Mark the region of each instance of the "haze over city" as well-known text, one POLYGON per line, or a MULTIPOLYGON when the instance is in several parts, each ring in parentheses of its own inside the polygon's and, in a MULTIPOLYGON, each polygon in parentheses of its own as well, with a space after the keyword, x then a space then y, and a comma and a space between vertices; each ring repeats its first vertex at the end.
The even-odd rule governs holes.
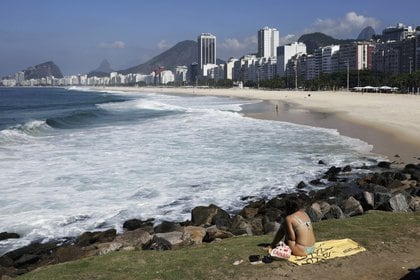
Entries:
POLYGON ((102 59, 108 59, 114 69, 124 69, 141 63, 166 50, 182 40, 196 40, 198 35, 203 32, 211 32, 217 36, 217 57, 225 60, 232 56, 237 57, 250 53, 255 53, 257 48, 257 30, 265 26, 276 27, 280 32, 280 44, 294 42, 303 34, 318 31, 340 39, 355 38, 364 27, 372 26, 378 34, 386 27, 400 22, 415 26, 418 22, 418 13, 420 6, 419 1, 362 1, 358 0, 342 2, 332 1, 300 1, 297 6, 296 1, 212 1, 211 5, 200 1, 185 0, 176 2, 167 0, 157 2, 129 1, 74 1, 28 0, 23 2, 3 1, 0 22, 0 33, 2 37, 0 44, 0 76, 5 76, 39 63, 52 60, 60 67, 65 75, 89 72, 99 65, 102 59))

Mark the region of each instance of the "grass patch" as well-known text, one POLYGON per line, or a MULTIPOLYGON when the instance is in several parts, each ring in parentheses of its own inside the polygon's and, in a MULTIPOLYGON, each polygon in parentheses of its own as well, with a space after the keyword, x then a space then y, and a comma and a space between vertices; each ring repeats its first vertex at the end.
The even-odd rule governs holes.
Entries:
MULTIPOLYGON (((274 265, 249 265, 248 256, 252 254, 265 254, 264 250, 258 244, 271 242, 272 236, 265 235, 263 236, 251 236, 231 238, 216 243, 170 251, 139 251, 117 252, 106 255, 41 268, 19 277, 19 279, 58 279, 62 280, 69 279, 184 279, 252 279, 260 275, 269 275, 270 271, 290 264, 285 261, 278 262, 274 265), (236 266, 232 265, 235 260, 244 260, 243 264, 236 266)), ((420 213, 396 213, 371 211, 364 215, 348 219, 323 221, 313 224, 318 241, 332 239, 351 238, 372 251, 379 250, 379 244, 403 238, 411 238, 416 239, 420 238, 420 213)))

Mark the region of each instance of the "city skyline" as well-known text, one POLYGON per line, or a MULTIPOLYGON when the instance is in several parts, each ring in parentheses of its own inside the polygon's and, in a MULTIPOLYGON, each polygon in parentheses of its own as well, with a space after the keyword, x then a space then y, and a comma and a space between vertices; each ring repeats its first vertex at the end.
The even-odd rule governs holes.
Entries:
POLYGON ((183 40, 195 40, 202 32, 214 34, 217 38, 217 57, 225 60, 231 56, 237 57, 250 53, 257 53, 257 31, 266 26, 280 30, 280 45, 296 41, 301 34, 318 31, 339 39, 355 38, 363 28, 370 25, 379 33, 386 27, 401 22, 414 27, 419 24, 416 13, 420 8, 420 3, 413 1, 370 1, 366 3, 362 1, 341 2, 338 6, 335 1, 320 1, 316 4, 312 1, 300 1, 298 8, 293 1, 213 1, 213 5, 208 7, 202 3, 186 0, 174 6, 172 1, 166 0, 155 3, 141 3, 127 0, 115 3, 106 1, 72 1, 68 3, 45 0, 29 0, 18 3, 11 1, 4 3, 0 20, 0 33, 2 37, 0 44, 0 76, 6 76, 40 63, 51 60, 58 64, 64 75, 90 72, 97 67, 102 59, 107 59, 115 70, 124 69, 144 62, 183 40))

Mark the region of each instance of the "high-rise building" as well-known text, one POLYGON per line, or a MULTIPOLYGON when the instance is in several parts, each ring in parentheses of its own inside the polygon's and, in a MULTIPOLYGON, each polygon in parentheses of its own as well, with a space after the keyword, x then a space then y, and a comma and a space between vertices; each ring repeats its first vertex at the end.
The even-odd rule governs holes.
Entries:
POLYGON ((258 33, 258 57, 264 57, 266 58, 277 57, 277 47, 279 47, 279 32, 278 30, 274 28, 264 27, 265 28, 259 30, 258 33))
POLYGON ((416 51, 415 55, 416 59, 415 66, 415 71, 420 71, 420 27, 419 25, 416 29, 416 35, 415 39, 416 43, 416 51))
POLYGON ((410 26, 406 26, 401 23, 399 23, 395 26, 393 26, 385 28, 382 33, 382 40, 383 42, 394 41, 401 41, 408 38, 410 36, 414 34, 415 30, 410 26))
POLYGON ((201 70, 202 70, 204 65, 209 64, 216 64, 216 38, 217 37, 212 34, 208 33, 202 33, 198 38, 198 64, 201 70))
POLYGON ((324 73, 332 73, 337 71, 338 65, 336 67, 334 64, 334 55, 340 50, 340 46, 338 45, 331 45, 322 48, 321 72, 324 73))
POLYGON ((304 43, 300 42, 296 42, 294 43, 289 45, 281 46, 277 48, 277 71, 279 75, 279 76, 284 77, 285 75, 286 66, 288 62, 293 56, 306 54, 306 46, 304 43))
POLYGON ((373 55, 375 50, 375 46, 371 43, 367 42, 354 42, 356 43, 351 43, 340 45, 338 64, 339 71, 346 71, 347 69, 352 70, 361 70, 372 69, 372 63, 373 55))

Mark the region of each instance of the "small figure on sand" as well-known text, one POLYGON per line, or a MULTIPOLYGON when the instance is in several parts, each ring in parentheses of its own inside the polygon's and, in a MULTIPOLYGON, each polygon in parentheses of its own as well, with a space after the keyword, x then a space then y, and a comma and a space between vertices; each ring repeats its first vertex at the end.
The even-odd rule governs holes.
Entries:
POLYGON ((269 248, 275 248, 280 242, 283 238, 286 245, 290 247, 293 255, 300 256, 305 256, 314 252, 315 246, 315 237, 311 221, 309 217, 304 210, 303 206, 300 206, 298 202, 293 200, 286 200, 286 216, 269 247, 269 248))

